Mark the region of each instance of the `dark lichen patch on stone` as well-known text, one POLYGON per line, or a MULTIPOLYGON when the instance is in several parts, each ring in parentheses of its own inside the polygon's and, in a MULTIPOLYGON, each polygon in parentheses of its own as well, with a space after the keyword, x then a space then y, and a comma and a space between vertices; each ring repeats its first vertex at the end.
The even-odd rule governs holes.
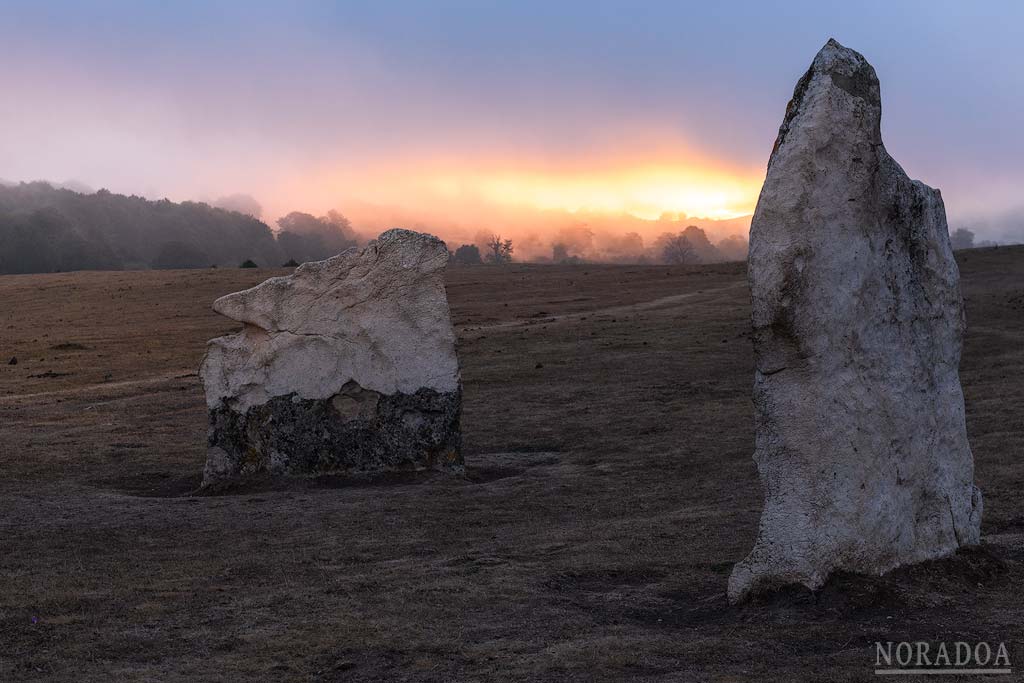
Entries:
POLYGON ((768 166, 770 168, 776 152, 783 144, 788 133, 792 122, 798 114, 805 95, 813 76, 814 69, 812 65, 800 79, 795 87, 793 95, 787 106, 783 122, 780 126, 779 131, 770 156, 768 166))
POLYGON ((873 68, 865 62, 857 68, 851 76, 834 70, 829 74, 833 84, 842 90, 853 96, 864 100, 871 104, 876 106, 880 104, 879 82, 873 68))
POLYGON ((294 394, 276 397, 243 413, 224 405, 211 411, 208 438, 208 459, 204 485, 261 473, 290 476, 430 469, 460 471, 462 467, 460 427, 461 392, 440 392, 423 388, 412 394, 384 394, 364 389, 354 382, 348 382, 338 394, 327 399, 304 399, 294 394))

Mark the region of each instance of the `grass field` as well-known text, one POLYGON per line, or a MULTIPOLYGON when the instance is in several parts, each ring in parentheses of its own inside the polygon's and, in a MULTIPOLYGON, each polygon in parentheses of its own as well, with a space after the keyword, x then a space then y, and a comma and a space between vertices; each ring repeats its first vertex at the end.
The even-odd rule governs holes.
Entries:
POLYGON ((256 481, 227 495, 195 496, 205 457, 206 409, 196 372, 207 339, 231 331, 233 324, 210 311, 212 299, 278 273, 264 270, 114 272, 0 276, 0 680, 149 681, 324 680, 658 680, 701 681, 874 680, 875 641, 1006 641, 1016 666, 1024 666, 1024 247, 960 252, 969 326, 961 369, 977 478, 985 497, 984 546, 880 578, 837 576, 818 595, 794 589, 751 604, 731 608, 724 597, 729 570, 752 546, 762 502, 754 464, 749 296, 742 263, 688 268, 524 265, 449 270, 448 286, 463 370, 466 477, 427 473, 357 480, 256 481))

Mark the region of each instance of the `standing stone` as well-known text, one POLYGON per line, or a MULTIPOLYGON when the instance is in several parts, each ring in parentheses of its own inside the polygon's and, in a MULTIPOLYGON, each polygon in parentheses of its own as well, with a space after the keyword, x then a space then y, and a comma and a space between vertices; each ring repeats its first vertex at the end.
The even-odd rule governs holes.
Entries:
POLYGON ((835 569, 878 575, 901 565, 952 554, 960 546, 979 543, 982 500, 973 483, 973 461, 966 435, 963 397, 958 372, 965 320, 957 267, 950 246, 943 202, 939 191, 909 178, 883 147, 880 132, 880 91, 875 71, 861 55, 830 39, 797 85, 778 134, 751 227, 749 261, 755 355, 756 460, 766 498, 756 543, 749 556, 735 567, 729 582, 729 597, 734 602, 777 585, 799 583, 816 590, 835 569))
POLYGON ((386 232, 362 250, 351 249, 332 258, 299 266, 292 275, 272 278, 252 288, 216 299, 214 311, 245 324, 241 332, 212 340, 201 368, 209 412, 208 454, 203 486, 244 475, 262 472, 286 475, 430 468, 461 469, 460 444, 461 382, 443 276, 449 254, 444 243, 433 236, 397 229, 386 232))

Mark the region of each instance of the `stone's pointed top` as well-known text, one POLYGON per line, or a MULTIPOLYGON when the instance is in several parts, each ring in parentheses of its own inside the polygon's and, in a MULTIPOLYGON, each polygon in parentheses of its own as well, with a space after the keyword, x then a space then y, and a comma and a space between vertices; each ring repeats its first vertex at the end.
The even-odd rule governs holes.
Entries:
POLYGON ((812 74, 819 73, 831 76, 834 84, 855 96, 864 98, 875 103, 880 102, 877 91, 878 80, 874 70, 863 55, 852 49, 844 46, 831 37, 814 58, 808 73, 812 74), (872 93, 872 85, 876 92, 872 93))
POLYGON ((817 138, 815 144, 823 144, 867 136, 875 144, 881 144, 880 124, 881 108, 879 81, 873 68, 862 55, 830 38, 815 56, 810 67, 796 84, 769 160, 769 170, 775 164, 777 155, 785 142, 794 140, 794 131, 802 131, 795 137, 810 136, 817 138))
POLYGON ((823 47, 819 50, 818 55, 827 52, 833 52, 848 58, 864 60, 864 56, 852 49, 844 46, 835 39, 830 37, 823 47))
POLYGON ((864 57, 858 52, 843 45, 833 38, 829 38, 823 47, 818 51, 818 57, 824 53, 834 53, 855 61, 866 61, 864 57))

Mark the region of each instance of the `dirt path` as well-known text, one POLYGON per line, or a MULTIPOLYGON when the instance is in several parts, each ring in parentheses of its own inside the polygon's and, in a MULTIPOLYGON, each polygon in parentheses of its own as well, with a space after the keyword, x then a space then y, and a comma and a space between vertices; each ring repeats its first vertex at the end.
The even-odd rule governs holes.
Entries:
POLYGON ((19 400, 96 392, 111 389, 151 385, 178 379, 185 379, 196 376, 196 372, 186 369, 182 369, 162 375, 134 380, 129 380, 113 382, 106 382, 65 389, 41 392, 0 396, 0 403, 13 402, 19 400))
POLYGON ((571 313, 548 315, 536 318, 530 318, 486 324, 462 325, 459 328, 466 331, 489 330, 507 328, 514 328, 539 324, 550 324, 568 320, 601 315, 620 315, 645 311, 673 308, 678 304, 691 299, 707 295, 711 295, 748 286, 746 282, 740 282, 720 287, 705 289, 699 291, 661 297, 648 301, 614 306, 571 313))

